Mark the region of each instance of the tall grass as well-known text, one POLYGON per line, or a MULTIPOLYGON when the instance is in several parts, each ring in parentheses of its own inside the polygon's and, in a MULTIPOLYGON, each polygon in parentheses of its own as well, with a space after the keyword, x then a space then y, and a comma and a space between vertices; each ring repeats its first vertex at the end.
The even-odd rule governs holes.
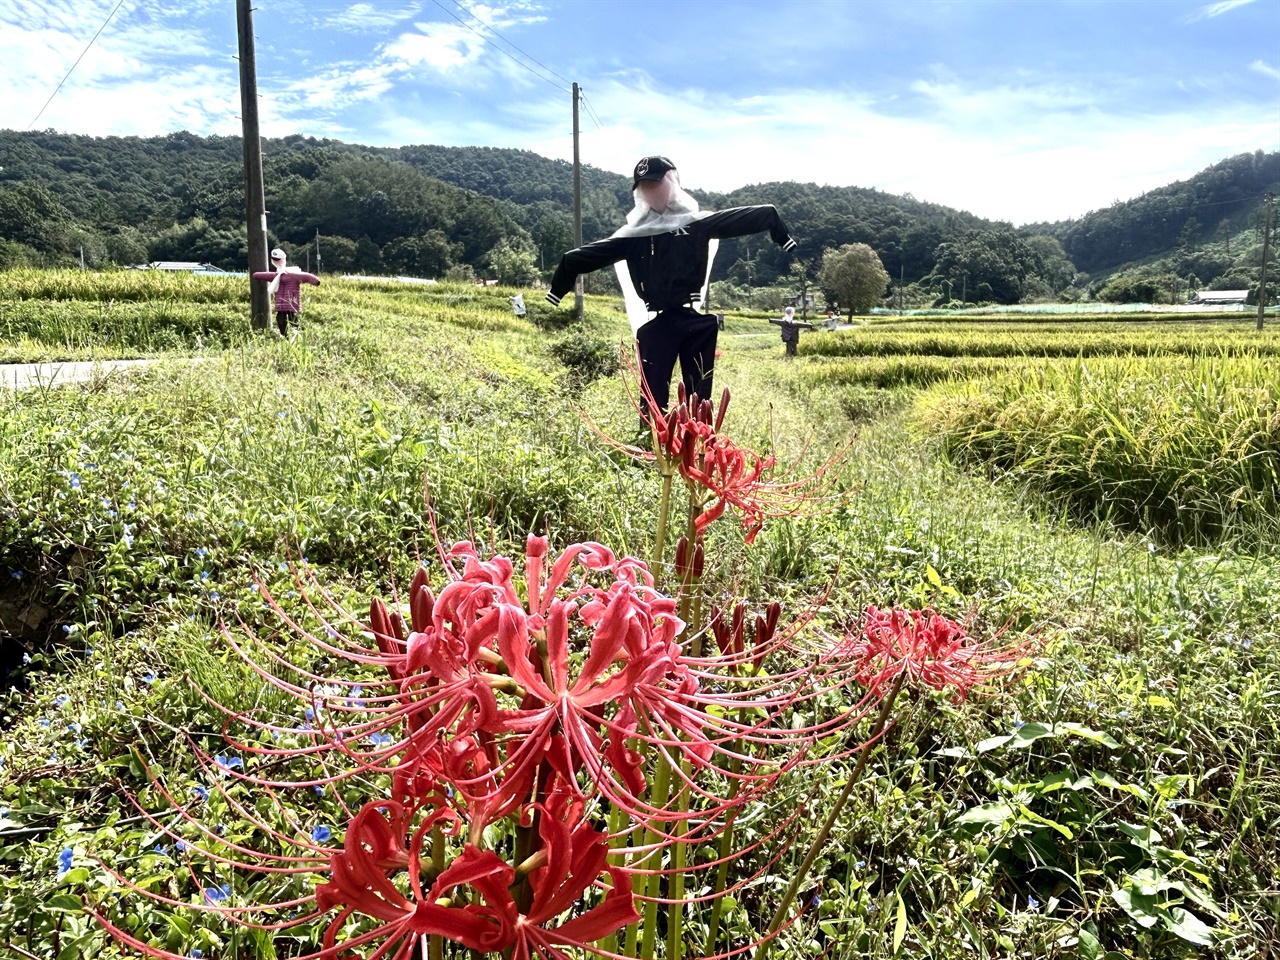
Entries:
POLYGON ((1217 355, 1193 358, 1084 360, 1011 370, 974 381, 936 385, 920 402, 919 420, 947 454, 963 462, 987 464, 1086 513, 1154 531, 1171 542, 1208 542, 1230 533, 1264 538, 1276 530, 1280 509, 1280 380, 1274 361, 1260 355, 1217 355))

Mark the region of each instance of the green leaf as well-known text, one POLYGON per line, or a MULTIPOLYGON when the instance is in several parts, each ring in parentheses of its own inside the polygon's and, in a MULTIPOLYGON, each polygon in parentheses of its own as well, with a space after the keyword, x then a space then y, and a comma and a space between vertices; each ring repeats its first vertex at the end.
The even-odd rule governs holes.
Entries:
POLYGON ((1011 748, 1018 748, 1027 746, 1039 739, 1054 736, 1057 732, 1053 726, 1039 723, 1026 723, 1015 731, 1010 742, 1011 748))
POLYGON ((1112 896, 1116 903, 1136 922, 1143 928, 1153 927, 1160 919, 1160 912, 1156 904, 1154 895, 1143 895, 1126 886, 1113 891, 1112 896))
POLYGON ((1098 770, 1092 770, 1090 775, 1097 785, 1129 793, 1143 800, 1150 800, 1149 795, 1142 787, 1132 784, 1122 783, 1109 774, 1098 770))
POLYGON ((989 738, 983 740, 978 743, 975 748, 976 752, 980 754, 989 752, 1007 744, 1013 737, 1009 735, 1002 735, 989 738))
POLYGON ((1078 940, 1077 944, 1079 960, 1098 960, 1101 950, 1101 945, 1095 933, 1087 927, 1081 927, 1078 933, 1078 940))
POLYGON ((1175 706, 1174 702, 1162 696, 1156 695, 1152 695, 1147 698, 1147 703, 1152 706, 1167 708, 1172 708, 1175 706))
POLYGON ((942 580, 939 573, 931 564, 926 564, 926 575, 930 583, 936 588, 942 588, 942 580))
POLYGON ((897 912, 893 941, 893 954, 896 955, 900 950, 906 934, 908 925, 905 901, 900 891, 898 895, 897 912))
POLYGON ((1094 730, 1081 724, 1072 722, 1064 722, 1056 725, 1056 730, 1101 743, 1112 749, 1119 749, 1120 745, 1115 739, 1105 732, 1094 730))
POLYGON ((1214 940, 1213 929, 1204 923, 1193 914, 1181 907, 1171 907, 1163 918, 1166 929, 1180 938, 1196 945, 1211 946, 1214 940))
POLYGON ((83 905, 79 898, 68 894, 58 894, 43 903, 43 908, 50 911, 66 913, 83 913, 83 905))
POLYGON ((1041 824, 1049 827, 1061 833, 1065 838, 1069 840, 1073 839, 1073 832, 1067 827, 1054 821, 1037 814, 1024 805, 1019 805, 1019 811, 1022 815, 1025 821, 1041 824))
POLYGON ((1008 802, 999 801, 984 804, 967 810, 956 819, 955 823, 981 823, 993 825, 1001 825, 1014 816, 1014 809, 1008 802))

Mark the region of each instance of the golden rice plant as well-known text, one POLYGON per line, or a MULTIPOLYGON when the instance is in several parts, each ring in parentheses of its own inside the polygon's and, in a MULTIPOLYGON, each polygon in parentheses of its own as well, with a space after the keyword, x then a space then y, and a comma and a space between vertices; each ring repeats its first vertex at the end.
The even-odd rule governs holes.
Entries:
POLYGON ((917 408, 918 423, 957 461, 987 466, 1037 489, 1091 517, 1105 517, 1153 533, 1172 543, 1213 541, 1229 534, 1257 538, 1272 535, 1280 518, 1280 377, 1273 359, 1259 354, 1232 355, 1224 352, 1197 357, 1079 359, 1063 363, 1018 367, 972 381, 940 383, 922 397, 917 408))

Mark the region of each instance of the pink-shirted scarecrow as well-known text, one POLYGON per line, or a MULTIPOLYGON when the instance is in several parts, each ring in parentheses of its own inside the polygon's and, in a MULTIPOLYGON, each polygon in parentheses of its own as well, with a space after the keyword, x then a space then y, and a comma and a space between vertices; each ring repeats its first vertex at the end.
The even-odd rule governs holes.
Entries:
POLYGON ((289 327, 298 328, 301 303, 300 287, 302 283, 320 285, 319 278, 294 266, 286 266, 286 255, 282 249, 274 248, 270 254, 273 270, 252 273, 252 280, 268 282, 268 291, 273 297, 273 302, 278 329, 282 337, 288 335, 289 327))

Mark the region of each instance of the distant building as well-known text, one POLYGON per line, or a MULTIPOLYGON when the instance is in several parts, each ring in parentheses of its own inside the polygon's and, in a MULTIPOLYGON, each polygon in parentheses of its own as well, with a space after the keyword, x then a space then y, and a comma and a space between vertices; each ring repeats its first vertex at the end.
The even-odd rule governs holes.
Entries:
POLYGON ((1250 291, 1246 290, 1200 290, 1195 293, 1192 303, 1218 306, 1231 305, 1245 305, 1250 291))
POLYGON ((146 264, 137 265, 130 268, 137 270, 155 270, 173 272, 183 272, 217 274, 227 273, 213 264, 189 261, 156 261, 146 264))

